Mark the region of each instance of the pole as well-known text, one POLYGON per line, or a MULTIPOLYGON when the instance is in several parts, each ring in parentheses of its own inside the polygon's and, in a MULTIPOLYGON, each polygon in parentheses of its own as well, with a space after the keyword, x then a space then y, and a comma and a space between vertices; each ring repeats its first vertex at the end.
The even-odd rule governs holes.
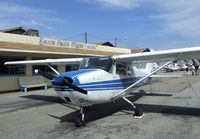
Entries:
POLYGON ((85 43, 89 42, 88 41, 88 33, 86 32, 84 33, 85 43))
POLYGON ((115 46, 116 48, 117 46, 117 38, 114 38, 115 46))

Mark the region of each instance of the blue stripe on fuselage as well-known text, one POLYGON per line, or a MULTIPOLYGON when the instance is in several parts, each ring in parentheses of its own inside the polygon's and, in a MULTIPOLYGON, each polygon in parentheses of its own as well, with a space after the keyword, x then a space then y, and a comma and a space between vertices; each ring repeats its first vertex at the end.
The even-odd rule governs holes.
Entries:
POLYGON ((108 84, 121 83, 122 84, 128 82, 134 82, 140 79, 140 77, 134 77, 132 78, 126 78, 122 79, 110 80, 98 82, 84 83, 86 84, 80 84, 80 86, 88 85, 92 85, 95 84, 93 85, 104 84, 108 84))
MULTIPOLYGON (((92 91, 97 90, 95 91, 100 90, 109 90, 124 89, 131 85, 140 79, 142 77, 133 77, 135 78, 130 78, 122 79, 112 80, 97 82, 88 83, 84 84, 79 84, 78 87, 80 87, 85 90, 89 91, 94 90, 92 91)), ((54 86, 55 89, 58 90, 72 91, 72 89, 71 89, 66 86, 54 86)))

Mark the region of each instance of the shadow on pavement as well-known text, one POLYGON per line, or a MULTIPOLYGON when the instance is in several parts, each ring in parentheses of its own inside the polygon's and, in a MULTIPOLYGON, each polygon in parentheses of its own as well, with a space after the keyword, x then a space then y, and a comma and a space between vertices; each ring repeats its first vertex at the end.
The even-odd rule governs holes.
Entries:
MULTIPOLYGON (((99 104, 91 106, 91 110, 86 112, 85 113, 85 118, 86 122, 88 122, 103 118, 107 116, 109 116, 115 113, 120 111, 124 114, 126 114, 130 115, 134 114, 133 108, 126 102, 122 99, 118 99, 114 104, 113 102, 104 104, 99 104), (126 112, 129 111, 131 112, 126 112)), ((185 115, 196 116, 200 116, 200 109, 198 108, 179 107, 175 106, 171 106, 148 104, 138 104, 136 103, 135 105, 143 109, 144 113, 159 113, 166 114, 185 115)), ((57 117, 52 115, 48 115, 55 118, 56 118, 60 120, 60 122, 74 122, 74 119, 79 112, 78 110, 71 113, 65 115, 61 117, 57 117)), ((171 96, 171 94, 157 94, 153 93, 147 94, 144 92, 142 92, 138 93, 134 93, 134 96, 127 98, 133 102, 137 100, 146 95, 149 96, 171 96)))
MULTIPOLYGON (((86 122, 92 121, 103 118, 104 117, 109 116, 115 113, 120 111, 124 113, 125 114, 134 114, 133 108, 126 102, 122 99, 119 99, 114 102, 107 103, 103 104, 98 104, 91 106, 91 110, 86 112, 85 113, 86 122), (126 111, 131 111, 129 112, 126 111)), ((144 113, 157 113, 168 114, 185 115, 196 116, 200 116, 200 109, 198 108, 181 107, 177 106, 170 106, 151 104, 138 104, 136 103, 135 105, 143 109, 144 113)), ((79 110, 78 110, 72 106, 67 104, 60 98, 56 96, 35 95, 27 95, 25 96, 21 96, 21 97, 30 99, 46 101, 47 102, 54 103, 58 103, 75 110, 74 112, 67 114, 61 117, 57 117, 52 115, 48 115, 55 118, 56 118, 60 120, 60 122, 73 122, 75 117, 79 112, 79 110)), ((134 102, 144 96, 161 96, 166 97, 173 96, 170 94, 148 93, 143 92, 145 91, 140 91, 139 93, 135 92, 130 94, 135 96, 132 96, 127 98, 133 102, 134 102)))
POLYGON ((27 95, 25 96, 21 96, 19 97, 25 98, 37 100, 40 100, 48 102, 57 103, 64 103, 64 100, 57 96, 52 96, 38 95, 27 95))

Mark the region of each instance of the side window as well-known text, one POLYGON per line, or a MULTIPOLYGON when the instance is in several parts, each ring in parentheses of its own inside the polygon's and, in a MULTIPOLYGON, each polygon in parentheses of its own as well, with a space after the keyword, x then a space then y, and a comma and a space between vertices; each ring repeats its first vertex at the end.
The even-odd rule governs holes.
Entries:
POLYGON ((138 69, 145 69, 146 67, 146 63, 137 63, 139 64, 135 64, 135 67, 138 69))
POLYGON ((133 72, 131 66, 127 66, 127 75, 132 75, 133 72))
POLYGON ((127 65, 119 64, 117 64, 116 67, 116 74, 121 75, 128 75, 127 70, 127 65))

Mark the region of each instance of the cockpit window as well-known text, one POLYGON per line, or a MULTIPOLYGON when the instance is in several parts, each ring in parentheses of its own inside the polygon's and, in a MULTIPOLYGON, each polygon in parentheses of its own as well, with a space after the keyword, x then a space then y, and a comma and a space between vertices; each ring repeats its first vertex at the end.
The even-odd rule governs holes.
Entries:
POLYGON ((80 65, 79 69, 101 69, 106 71, 109 72, 112 65, 112 59, 109 57, 97 57, 93 58, 84 58, 80 65))
POLYGON ((132 71, 130 65, 119 64, 119 62, 116 66, 116 74, 121 75, 131 75, 132 73, 132 71))

